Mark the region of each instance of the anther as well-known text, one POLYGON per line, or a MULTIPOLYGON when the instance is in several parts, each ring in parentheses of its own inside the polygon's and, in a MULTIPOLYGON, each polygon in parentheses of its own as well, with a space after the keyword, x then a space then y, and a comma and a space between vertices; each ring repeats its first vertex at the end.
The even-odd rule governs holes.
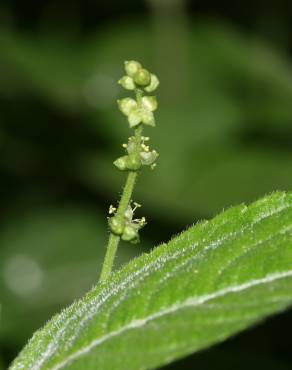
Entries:
POLYGON ((116 209, 113 205, 110 205, 109 210, 109 214, 111 214, 115 213, 116 209))

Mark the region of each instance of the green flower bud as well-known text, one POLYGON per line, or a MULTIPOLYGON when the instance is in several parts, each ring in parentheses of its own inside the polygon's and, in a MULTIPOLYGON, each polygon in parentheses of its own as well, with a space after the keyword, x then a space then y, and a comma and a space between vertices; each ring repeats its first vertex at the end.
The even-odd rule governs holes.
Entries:
POLYGON ((137 242, 139 236, 138 235, 137 229, 134 227, 135 226, 131 224, 126 226, 125 227, 121 237, 123 241, 137 242))
POLYGON ((146 109, 151 111, 155 111, 157 109, 158 105, 157 100, 155 96, 145 96, 143 97, 142 98, 142 104, 145 108, 146 109))
POLYGON ((154 128, 155 124, 155 121, 153 113, 150 111, 145 109, 142 111, 141 118, 142 122, 146 125, 153 126, 154 128))
POLYGON ((129 156, 125 156, 121 157, 114 161, 113 163, 118 169, 123 171, 128 169, 127 165, 128 157, 129 156))
POLYGON ((140 169, 141 167, 141 161, 139 157, 139 155, 129 155, 127 159, 127 163, 126 165, 128 170, 130 170, 135 171, 140 169))
POLYGON ((150 93, 151 92, 155 91, 159 85, 160 83, 158 78, 155 74, 151 74, 151 79, 150 83, 146 88, 145 86, 145 91, 150 93))
POLYGON ((122 235, 124 231, 125 227, 125 221, 123 217, 119 216, 116 215, 116 216, 110 218, 109 221, 109 225, 111 232, 112 232, 116 235, 122 235))
POLYGON ((135 74, 133 78, 135 83, 140 86, 146 86, 150 84, 151 80, 151 75, 149 71, 143 68, 140 68, 135 74))
POLYGON ((120 111, 125 115, 128 116, 133 109, 137 107, 137 103, 134 99, 130 98, 124 98, 124 99, 117 100, 120 111))
POLYGON ((122 87, 128 90, 134 90, 136 86, 135 85, 134 81, 131 77, 127 76, 123 76, 118 82, 122 87))
POLYGON ((128 116, 128 119, 129 125, 131 128, 137 126, 142 120, 141 113, 140 109, 136 108, 133 108, 128 116))
POLYGON ((154 163, 158 156, 158 153, 154 150, 155 151, 147 152, 142 152, 140 153, 141 163, 144 165, 152 165, 154 163))
POLYGON ((142 66, 139 62, 135 61, 131 60, 133 61, 125 61, 125 70, 128 76, 133 77, 138 71, 138 70, 142 68, 142 66))

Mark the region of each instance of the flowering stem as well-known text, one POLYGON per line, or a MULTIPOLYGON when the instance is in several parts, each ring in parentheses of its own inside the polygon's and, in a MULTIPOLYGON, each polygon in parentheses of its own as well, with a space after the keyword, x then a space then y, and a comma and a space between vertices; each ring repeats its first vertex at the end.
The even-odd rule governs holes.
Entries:
MULTIPOLYGON (((110 274, 112 270, 113 265, 120 239, 120 236, 116 235, 111 231, 110 234, 106 252, 105 258, 104 260, 100 277, 100 281, 106 280, 110 274)), ((119 215, 123 215, 127 209, 127 208, 130 203, 132 196, 138 173, 138 171, 129 171, 123 191, 116 214, 119 215)), ((138 143, 142 142, 141 141, 142 129, 143 131, 142 124, 135 131, 135 138, 138 143)))
POLYGON ((153 113, 157 108, 157 101, 155 96, 146 96, 143 94, 153 92, 158 87, 159 83, 158 77, 147 70, 137 61, 125 61, 125 75, 117 82, 127 90, 132 90, 135 94, 135 99, 129 97, 118 100, 118 106, 122 113, 127 116, 130 128, 135 128, 134 136, 130 136, 127 143, 122 145, 125 149, 127 155, 118 158, 113 163, 120 171, 128 171, 126 182, 117 209, 111 205, 109 209, 110 216, 108 221, 110 232, 109 239, 100 277, 100 281, 106 280, 111 273, 120 239, 133 243, 139 242, 139 230, 147 224, 145 217, 139 218, 133 218, 134 212, 140 205, 134 202, 134 207, 131 206, 132 196, 138 173, 142 166, 150 166, 152 170, 155 167, 158 154, 155 150, 150 151, 149 146, 143 142, 149 141, 149 137, 142 137, 143 125, 155 127, 155 118, 153 113))

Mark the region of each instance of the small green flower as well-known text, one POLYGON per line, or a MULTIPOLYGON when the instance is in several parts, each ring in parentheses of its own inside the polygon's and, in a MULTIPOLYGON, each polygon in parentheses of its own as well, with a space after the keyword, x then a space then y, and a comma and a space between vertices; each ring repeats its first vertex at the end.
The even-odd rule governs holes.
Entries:
POLYGON ((123 76, 118 82, 122 87, 128 90, 134 90, 136 87, 135 83, 132 77, 127 76, 123 76))
POLYGON ((152 111, 147 109, 148 108, 143 108, 138 112, 140 112, 141 122, 145 124, 146 125, 153 126, 154 128, 155 124, 155 120, 154 115, 152 111))
POLYGON ((137 108, 139 107, 132 109, 128 117, 128 119, 130 127, 134 127, 140 124, 140 123, 144 123, 145 125, 154 126, 155 126, 155 121, 153 113, 149 110, 142 107, 143 108, 137 108))
MULTIPOLYGON (((139 241, 139 230, 145 226, 146 225, 146 221, 145 217, 140 218, 142 219, 136 219, 130 222, 128 222, 124 228, 123 232, 121 236, 122 240, 127 241, 134 243, 140 242, 139 241)), ((133 211, 134 212, 136 208, 134 208, 133 211)))
POLYGON ((126 75, 121 78, 118 82, 121 86, 128 90, 134 90, 138 88, 143 88, 147 92, 152 92, 156 90, 159 85, 159 81, 156 75, 151 73, 146 69, 142 67, 141 63, 131 60, 133 61, 125 61, 125 69, 126 75))
MULTIPOLYGON (((142 206, 134 201, 134 207, 132 208, 130 204, 123 215, 115 215, 108 220, 110 229, 114 234, 119 236, 125 241, 129 241, 136 244, 139 240, 139 230, 146 225, 146 220, 144 216, 140 219, 133 219, 134 213, 138 207, 142 206)), ((115 213, 116 209, 112 205, 110 208, 111 213, 115 213)))
POLYGON ((128 170, 127 164, 128 156, 124 156, 120 157, 112 163, 118 168, 118 169, 122 171, 127 170, 128 170))
POLYGON ((129 155, 127 159, 127 169, 132 171, 136 171, 140 169, 142 164, 141 162, 139 153, 134 153, 130 155, 129 155))
POLYGON ((125 64, 125 72, 126 72, 128 76, 133 77, 138 71, 138 70, 142 68, 142 66, 139 62, 135 61, 131 60, 133 61, 125 61, 124 66, 125 64))
POLYGON ((151 92, 155 91, 159 85, 160 83, 158 78, 155 74, 151 74, 151 80, 149 85, 145 87, 145 91, 150 93, 151 92))
POLYGON ((151 81, 151 75, 149 71, 143 68, 141 68, 134 74, 133 78, 135 83, 140 86, 144 87, 149 85, 151 81))
POLYGON ((131 110, 128 116, 128 119, 129 125, 131 128, 136 126, 140 124, 142 121, 142 113, 140 109, 137 106, 131 110))
POLYGON ((109 220, 109 226, 111 231, 116 235, 122 235, 123 232, 125 227, 125 221, 124 217, 116 215, 116 216, 111 217, 109 220))
POLYGON ((155 111, 157 109, 158 105, 157 100, 155 96, 146 96, 142 97, 142 103, 145 108, 151 111, 155 111))
POLYGON ((137 229, 135 224, 131 224, 126 226, 125 227, 121 237, 123 241, 136 242, 138 242, 139 238, 138 230, 137 229))
POLYGON ((149 145, 145 145, 145 141, 148 141, 150 138, 142 136, 142 143, 137 142, 134 136, 130 136, 127 144, 123 144, 123 146, 129 155, 118 158, 113 164, 121 170, 136 170, 140 169, 141 165, 147 166, 151 166, 152 169, 154 164, 159 155, 156 150, 150 151, 149 145))
POLYGON ((119 157, 117 160, 115 160, 113 164, 120 170, 123 171, 128 171, 128 170, 132 171, 136 171, 140 169, 142 165, 142 162, 140 158, 140 154, 133 153, 133 154, 126 156, 119 157))
POLYGON ((125 98, 118 101, 119 108, 128 118, 129 125, 131 128, 143 123, 150 126, 155 126, 155 120, 154 116, 153 111, 157 109, 157 99, 153 96, 143 96, 139 105, 134 99, 130 98, 125 98))
POLYGON ((119 108, 122 113, 127 116, 129 115, 132 109, 137 107, 137 101, 132 98, 128 98, 130 97, 122 99, 117 100, 119 108))

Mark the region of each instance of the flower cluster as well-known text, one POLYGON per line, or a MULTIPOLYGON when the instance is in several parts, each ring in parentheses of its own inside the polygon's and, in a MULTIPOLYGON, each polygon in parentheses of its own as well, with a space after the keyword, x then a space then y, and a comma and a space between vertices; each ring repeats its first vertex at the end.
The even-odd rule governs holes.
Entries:
MULTIPOLYGON (((127 116, 130 128, 134 128, 135 132, 134 136, 130 136, 127 143, 122 145, 127 153, 114 161, 114 164, 119 170, 135 172, 139 170, 143 166, 150 166, 151 170, 156 166, 155 162, 159 154, 154 150, 151 150, 145 143, 149 141, 149 137, 142 136, 143 125, 155 126, 155 120, 153 112, 157 109, 158 105, 155 96, 146 96, 143 94, 152 92, 159 86, 159 81, 157 77, 144 68, 139 62, 133 61, 125 62, 126 75, 118 81, 126 90, 134 90, 135 94, 135 99, 129 97, 118 100, 118 106, 122 113, 127 116)), ((139 231, 146 223, 145 218, 137 219, 133 219, 133 215, 136 209, 139 205, 134 203, 135 207, 133 208, 129 205, 125 204, 121 207, 122 198, 117 210, 111 205, 109 212, 111 216, 108 221, 111 232, 125 241, 138 242, 139 238, 139 231)))
POLYGON ((139 242, 139 231, 142 227, 146 225, 146 220, 144 216, 140 219, 133 219, 134 212, 140 206, 138 203, 134 203, 134 209, 129 205, 124 215, 115 214, 116 210, 113 206, 110 206, 109 213, 115 215, 109 219, 109 226, 112 233, 121 237, 122 240, 127 241, 134 243, 139 242))
POLYGON ((155 120, 153 112, 157 109, 158 104, 155 96, 143 96, 139 102, 132 98, 126 98, 118 100, 119 108, 123 114, 125 114, 128 118, 129 125, 131 128, 136 126, 142 123, 151 126, 155 127, 155 120))
POLYGON ((149 93, 153 92, 159 86, 159 81, 156 75, 151 73, 143 67, 139 62, 135 61, 125 61, 125 69, 126 75, 121 78, 118 83, 128 90, 134 90, 138 88, 144 88, 145 91, 149 93))
POLYGON ((155 162, 159 154, 158 154, 156 150, 150 150, 149 146, 145 145, 145 141, 149 141, 149 138, 142 136, 141 141, 137 141, 136 136, 131 136, 128 140, 128 144, 123 144, 123 147, 126 149, 127 155, 121 157, 116 160, 114 164, 117 168, 123 171, 127 170, 136 171, 140 169, 142 165, 149 166, 153 169, 156 165, 155 162))
POLYGON ((127 115, 130 128, 135 127, 142 123, 151 126, 155 126, 155 121, 153 112, 157 109, 158 104, 155 96, 142 96, 143 91, 150 93, 154 91, 158 87, 159 83, 157 76, 144 69, 140 63, 135 61, 127 61, 125 64, 125 70, 127 74, 118 81, 126 90, 136 90, 137 99, 129 98, 125 98, 118 101, 119 108, 123 114, 127 115))

